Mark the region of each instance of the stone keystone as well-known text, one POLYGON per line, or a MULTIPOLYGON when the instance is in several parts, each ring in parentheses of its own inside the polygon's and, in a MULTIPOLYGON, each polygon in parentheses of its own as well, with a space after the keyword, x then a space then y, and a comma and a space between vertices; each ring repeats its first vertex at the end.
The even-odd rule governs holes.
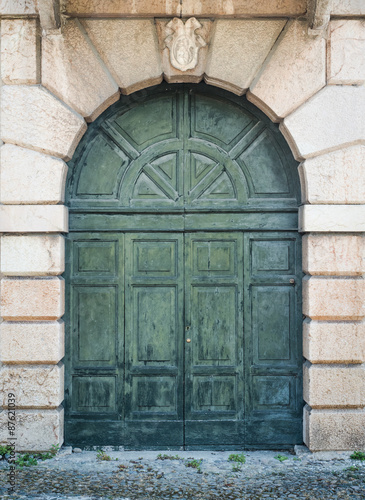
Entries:
POLYGON ((173 67, 181 71, 186 71, 195 68, 198 62, 198 52, 200 48, 205 46, 207 44, 202 37, 194 32, 203 26, 193 16, 184 23, 180 18, 175 18, 166 25, 166 32, 167 36, 164 41, 170 52, 170 61, 173 67))

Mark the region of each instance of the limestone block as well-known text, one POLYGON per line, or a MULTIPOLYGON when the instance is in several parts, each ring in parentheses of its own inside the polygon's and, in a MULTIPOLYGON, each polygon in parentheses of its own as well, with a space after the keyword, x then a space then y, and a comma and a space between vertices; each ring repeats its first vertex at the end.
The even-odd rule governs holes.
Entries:
POLYGON ((7 397, 9 392, 13 392, 15 396, 17 408, 58 408, 64 398, 64 367, 61 362, 60 364, 51 366, 4 366, 1 370, 0 383, 2 398, 2 404, 4 407, 7 403, 7 397))
POLYGON ((308 274, 315 275, 356 276, 365 273, 365 239, 364 235, 339 234, 317 234, 305 234, 302 241, 303 255, 303 271, 308 274))
POLYGON ((285 16, 305 14, 307 5, 305 0, 283 0, 279 2, 276 0, 233 0, 229 1, 215 0, 183 0, 182 5, 182 17, 207 15, 221 17, 254 16, 285 16))
POLYGON ((57 322, 25 322, 21 323, 9 322, 2 322, 0 326, 0 348, 1 362, 4 364, 56 364, 63 358, 65 353, 64 344, 64 323, 61 321, 57 322))
POLYGON ((156 27, 158 35, 160 51, 162 60, 162 64, 165 80, 171 83, 190 82, 197 83, 201 81, 205 71, 212 25, 212 21, 205 19, 198 19, 201 27, 196 29, 195 34, 200 37, 206 45, 199 48, 198 53, 197 64, 193 69, 189 69, 182 71, 176 68, 171 64, 170 51, 165 42, 166 37, 170 34, 172 30, 168 30, 166 26, 172 20, 169 19, 165 20, 156 20, 156 27))
POLYGON ((39 83, 39 48, 37 28, 37 21, 34 19, 29 20, 21 19, 3 19, 1 25, 1 78, 5 84, 34 84, 39 83))
POLYGON ((335 363, 350 364, 363 363, 365 360, 365 322, 327 322, 305 321, 303 325, 303 356, 312 363, 335 363))
POLYGON ((86 130, 86 124, 82 117, 60 101, 48 91, 40 86, 12 86, 2 86, 1 131, 1 137, 3 141, 36 150, 48 154, 63 158, 66 162, 71 158, 79 141, 86 130))
POLYGON ((0 151, 1 157, 0 180, 0 199, 2 204, 56 204, 64 200, 64 194, 67 171, 67 166, 63 160, 45 155, 35 151, 15 146, 10 144, 5 144, 0 151))
POLYGON ((307 361, 303 367, 303 398, 311 408, 352 407, 360 407, 365 405, 363 390, 365 386, 365 371, 361 368, 357 366, 347 366, 347 367, 332 365, 312 365, 307 361))
POLYGON ((66 12, 70 16, 83 15, 89 17, 145 17, 174 16, 181 16, 181 4, 180 0, 132 0, 134 1, 126 0, 66 0, 65 4, 66 12))
POLYGON ((365 5, 363 0, 332 0, 332 5, 331 14, 334 15, 352 16, 353 15, 365 15, 365 5))
MULTIPOLYGON (((61 407, 55 410, 17 410, 16 417, 16 428, 17 434, 16 447, 16 451, 40 452, 49 451, 52 445, 58 444, 61 446, 63 442, 64 428, 64 411, 61 407)), ((8 444, 7 416, 7 412, 0 413, 0 442, 3 444, 8 444)))
POLYGON ((328 62, 328 84, 363 84, 365 81, 365 20, 335 20, 330 23, 330 40, 328 62))
POLYGON ((65 262, 64 238, 59 235, 3 235, 1 238, 1 272, 7 276, 38 276, 59 275, 64 272, 65 262))
POLYGON ((299 212, 299 231, 304 232, 365 232, 365 205, 305 205, 300 207, 299 212))
POLYGON ((365 169, 360 167, 365 164, 365 146, 358 145, 343 149, 313 158, 305 160, 299 167, 302 184, 302 198, 303 203, 322 204, 360 204, 365 202, 365 169))
POLYGON ((326 43, 324 38, 308 36, 308 21, 294 21, 289 23, 273 49, 272 55, 265 64, 262 72, 250 87, 247 98, 266 113, 274 121, 278 121, 292 112, 322 88, 326 82, 326 43))
POLYGON ((342 450, 360 450, 365 448, 365 410, 334 410, 311 410, 307 405, 304 409, 304 442, 311 451, 342 450))
POLYGON ((118 86, 114 81, 103 63, 97 55, 88 38, 78 20, 71 20, 66 23, 61 35, 57 30, 55 34, 49 34, 43 38, 42 49, 42 84, 81 115, 88 121, 92 121, 108 107, 119 99, 119 91, 118 86))
POLYGON ((59 278, 18 279, 4 278, 1 283, 1 293, 2 315, 3 319, 9 321, 26 321, 49 320, 56 320, 62 317, 64 313, 64 280, 59 278))
POLYGON ((240 95, 248 89, 255 76, 286 23, 282 20, 216 20, 215 27, 208 58, 205 79, 207 83, 221 87, 240 95))
POLYGON ((92 42, 115 80, 121 89, 123 94, 129 94, 146 87, 158 84, 162 81, 162 71, 155 27, 152 20, 142 20, 110 19, 106 20, 90 19, 81 21, 92 42))
POLYGON ((361 279, 346 278, 327 278, 311 277, 313 278, 303 280, 303 313, 311 319, 322 320, 362 320, 365 316, 365 280, 361 279))
POLYGON ((364 142, 365 132, 365 122, 362 118, 365 114, 365 86, 360 87, 350 86, 327 86, 299 108, 284 119, 280 126, 281 130, 288 142, 296 159, 304 159, 322 154, 354 144, 364 142))
POLYGON ((37 13, 36 4, 36 0, 0 0, 0 13, 2 16, 9 15, 36 15, 37 13))
POLYGON ((19 233, 66 232, 68 231, 68 211, 67 207, 60 205, 0 205, 0 232, 19 233))

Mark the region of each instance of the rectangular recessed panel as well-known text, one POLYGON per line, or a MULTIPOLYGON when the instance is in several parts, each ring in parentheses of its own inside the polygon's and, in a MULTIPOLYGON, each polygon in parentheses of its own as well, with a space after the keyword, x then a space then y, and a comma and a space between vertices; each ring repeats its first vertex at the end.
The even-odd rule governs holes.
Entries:
POLYGON ((193 400, 193 411, 213 411, 236 410, 236 376, 195 376, 193 380, 193 390, 196 397, 193 400))
POLYGON ((75 296, 76 300, 75 309, 78 313, 77 326, 78 354, 77 361, 99 362, 106 363, 115 362, 115 344, 117 336, 116 325, 118 315, 116 298, 117 288, 112 286, 79 286, 75 288, 75 296))
POLYGON ((236 241, 201 241, 193 241, 193 276, 218 276, 230 277, 234 276, 236 271, 236 241))
POLYGON ((117 242, 113 241, 76 241, 74 244, 74 276, 98 275, 99 276, 114 276, 117 271, 117 242))
POLYGON ((134 335, 136 335, 138 340, 138 361, 166 362, 175 363, 176 353, 176 319, 177 315, 176 298, 176 286, 165 287, 161 286, 152 287, 135 287, 133 297, 135 303, 133 309, 136 315, 134 319, 136 327, 134 335))
POLYGON ((112 376, 93 376, 77 377, 77 376, 73 378, 73 408, 75 411, 86 412, 110 412, 115 411, 116 405, 116 379, 112 376))
POLYGON ((278 273, 282 273, 286 274, 290 273, 294 273, 294 248, 295 242, 290 240, 254 240, 251 242, 252 262, 252 274, 255 275, 264 273, 266 274, 270 273, 274 274, 278 273))
POLYGON ((198 363, 210 361, 221 362, 226 365, 231 365, 235 364, 236 354, 236 286, 197 286, 192 288, 192 329, 191 334, 193 345, 193 349, 197 344, 197 351, 194 362, 198 363))
POLYGON ((290 298, 290 294, 294 289, 287 286, 258 286, 253 288, 253 292, 252 296, 253 338, 256 362, 277 361, 286 360, 290 360, 290 329, 291 323, 290 298))
POLYGON ((152 413, 154 412, 171 413, 177 411, 176 378, 175 376, 157 376, 149 375, 148 377, 141 376, 133 377, 132 388, 133 395, 132 398, 132 412, 138 412, 152 413))
POLYGON ((172 277, 176 276, 177 264, 177 256, 176 241, 145 241, 141 240, 139 241, 134 241, 134 246, 133 250, 134 256, 134 270, 133 274, 136 276, 165 277, 172 277))
POLYGON ((292 377, 286 376, 253 376, 253 409, 268 409, 271 407, 289 409, 293 394, 291 394, 291 385, 292 377))

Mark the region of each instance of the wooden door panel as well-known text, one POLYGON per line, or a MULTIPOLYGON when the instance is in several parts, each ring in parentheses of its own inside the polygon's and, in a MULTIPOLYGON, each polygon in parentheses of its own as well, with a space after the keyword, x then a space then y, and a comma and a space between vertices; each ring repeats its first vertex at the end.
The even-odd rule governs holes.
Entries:
POLYGON ((246 445, 251 446, 266 447, 280 444, 284 445, 301 441, 301 422, 302 402, 301 391, 302 377, 300 335, 300 310, 301 302, 300 287, 301 279, 300 256, 301 251, 299 235, 292 233, 245 233, 245 321, 244 325, 246 342, 245 356, 246 388, 246 445))
POLYGON ((236 366, 237 331, 236 322, 237 300, 237 290, 235 285, 229 286, 217 286, 211 284, 204 286, 192 286, 191 293, 191 327, 190 334, 193 344, 193 357, 192 361, 194 366, 205 365, 225 365, 236 366))
POLYGON ((74 331, 77 341, 74 346, 74 360, 75 366, 116 366, 116 355, 117 327, 116 320, 118 316, 117 305, 117 297, 118 287, 109 285, 96 285, 92 286, 80 285, 75 285, 73 289, 73 296, 74 300, 72 306, 75 314, 74 323, 74 331))
POLYGON ((117 411, 116 404, 117 400, 116 393, 118 389, 117 386, 117 380, 115 376, 77 376, 73 377, 73 406, 77 412, 86 413, 101 413, 110 412, 114 413, 117 411))
POLYGON ((261 285, 252 287, 252 330, 254 347, 253 358, 254 363, 258 365, 262 364, 279 365, 287 364, 291 357, 290 348, 290 325, 292 321, 293 299, 293 288, 289 286, 267 286, 261 285))
POLYGON ((243 418, 243 337, 242 314, 243 270, 243 239, 241 233, 187 233, 185 237, 186 271, 185 282, 186 337, 192 340, 185 343, 185 443, 187 447, 208 444, 216 444, 219 434, 225 443, 242 442, 242 429, 237 423, 243 418), (226 442, 225 436, 233 432, 226 442))
POLYGON ((184 305, 183 288, 183 234, 144 233, 126 234, 126 292, 125 296, 126 324, 125 375, 126 384, 125 397, 125 428, 130 446, 136 446, 142 441, 150 441, 150 446, 175 445, 183 445, 183 356, 182 352, 183 332, 183 309, 184 305), (162 436, 157 422, 164 422, 169 426, 173 420, 175 424, 169 437, 162 436))

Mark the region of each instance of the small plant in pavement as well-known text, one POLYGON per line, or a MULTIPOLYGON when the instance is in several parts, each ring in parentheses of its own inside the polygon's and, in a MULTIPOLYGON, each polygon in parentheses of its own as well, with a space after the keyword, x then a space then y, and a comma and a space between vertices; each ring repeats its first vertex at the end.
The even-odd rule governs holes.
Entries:
POLYGON ((356 460, 365 461, 365 452, 359 451, 354 451, 350 456, 351 459, 356 460))
POLYGON ((354 471, 358 471, 359 469, 359 467, 355 465, 353 465, 349 467, 344 469, 344 471, 349 471, 353 472, 354 471))
POLYGON ((228 461, 237 462, 235 463, 243 464, 246 462, 246 458, 244 454, 243 453, 241 454, 230 454, 228 458, 228 461))
POLYGON ((288 457, 284 455, 279 454, 274 457, 274 458, 281 462, 282 462, 289 459, 288 458, 288 457))
POLYGON ((160 454, 158 456, 157 454, 157 459, 160 460, 179 460, 182 458, 177 455, 171 455, 163 454, 165 455, 160 454))
POLYGON ((111 457, 110 456, 106 454, 106 452, 100 449, 99 451, 98 449, 97 458, 98 460, 107 461, 111 461, 111 457))
POLYGON ((27 467, 31 466, 36 465, 38 464, 37 459, 32 455, 27 453, 25 454, 19 454, 16 459, 15 462, 16 465, 22 468, 23 467, 27 467))
POLYGON ((203 461, 203 459, 198 459, 200 460, 194 459, 188 459, 190 460, 186 462, 186 467, 196 468, 198 473, 202 473, 201 469, 201 465, 203 461))
POLYGON ((6 445, 0 445, 0 460, 6 460, 7 456, 8 455, 9 455, 12 450, 12 448, 10 446, 6 445))

